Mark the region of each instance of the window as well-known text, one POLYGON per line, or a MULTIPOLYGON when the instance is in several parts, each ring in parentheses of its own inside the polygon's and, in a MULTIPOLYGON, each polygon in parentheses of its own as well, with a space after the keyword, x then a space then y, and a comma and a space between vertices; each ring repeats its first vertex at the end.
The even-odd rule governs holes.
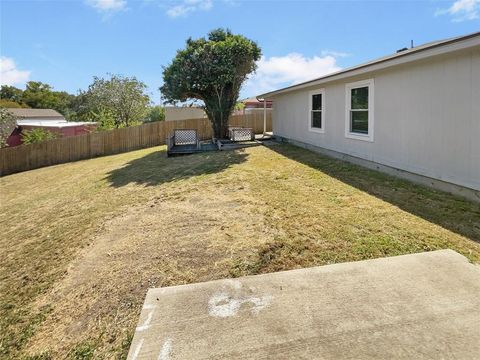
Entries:
POLYGON ((373 79, 352 83, 346 85, 346 115, 345 136, 349 138, 369 141, 373 141, 373 96, 374 84, 373 79))
POLYGON ((324 121, 325 123, 324 117, 325 109, 324 111, 325 102, 324 89, 319 89, 321 90, 316 90, 309 92, 309 131, 319 132, 324 133, 324 121))

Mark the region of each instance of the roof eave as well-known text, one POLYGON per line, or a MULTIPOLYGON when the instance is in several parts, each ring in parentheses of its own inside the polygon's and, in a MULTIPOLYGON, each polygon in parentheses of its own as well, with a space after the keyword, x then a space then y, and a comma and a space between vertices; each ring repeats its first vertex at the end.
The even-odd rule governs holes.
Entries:
POLYGON ((345 78, 364 74, 397 65, 411 62, 434 56, 480 45, 480 31, 472 34, 434 44, 430 46, 415 48, 407 52, 395 54, 389 57, 379 59, 352 67, 315 79, 305 82, 280 89, 266 93, 258 95, 256 99, 268 99, 277 95, 310 87, 345 78))

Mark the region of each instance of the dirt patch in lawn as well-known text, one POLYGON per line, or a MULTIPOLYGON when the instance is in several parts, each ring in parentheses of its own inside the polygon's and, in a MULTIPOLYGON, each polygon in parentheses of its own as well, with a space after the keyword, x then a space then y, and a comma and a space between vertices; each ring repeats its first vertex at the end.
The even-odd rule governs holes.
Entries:
POLYGON ((31 354, 41 353, 46 349, 53 354, 64 354, 87 344, 104 344, 102 351, 97 352, 97 356, 114 356, 122 348, 122 344, 130 338, 148 288, 168 286, 228 277, 234 258, 254 252, 258 245, 272 240, 275 232, 266 223, 263 213, 266 207, 248 195, 250 191, 241 185, 227 186, 221 189, 203 184, 201 188, 177 189, 173 194, 155 197, 145 204, 128 208, 119 215, 107 221, 100 232, 93 238, 91 243, 68 268, 66 276, 56 284, 51 292, 37 302, 36 308, 50 306, 53 310, 31 341, 28 349, 31 354))

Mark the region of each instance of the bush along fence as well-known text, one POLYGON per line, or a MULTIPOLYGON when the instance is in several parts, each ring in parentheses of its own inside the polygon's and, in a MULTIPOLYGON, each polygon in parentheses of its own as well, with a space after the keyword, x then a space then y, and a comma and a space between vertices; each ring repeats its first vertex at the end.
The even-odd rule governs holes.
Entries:
MULTIPOLYGON (((45 142, 0 149, 0 176, 52 165, 125 152, 143 148, 151 147, 165 144, 167 136, 175 129, 196 129, 200 138, 205 140, 211 138, 213 133, 210 121, 206 118, 147 123, 142 125, 100 132, 95 132, 87 134, 51 140, 45 142)), ((232 115, 229 121, 230 125, 242 127, 253 128, 256 133, 263 133, 263 114, 248 114, 246 115, 232 115)), ((267 132, 272 130, 272 120, 271 113, 267 113, 267 132)))

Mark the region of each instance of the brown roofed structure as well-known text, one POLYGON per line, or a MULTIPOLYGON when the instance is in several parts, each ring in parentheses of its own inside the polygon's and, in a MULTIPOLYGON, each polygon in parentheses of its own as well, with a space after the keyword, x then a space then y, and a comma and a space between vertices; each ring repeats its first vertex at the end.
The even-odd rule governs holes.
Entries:
POLYGON ((8 108, 7 110, 14 115, 20 118, 27 119, 60 120, 64 120, 64 116, 55 110, 51 109, 41 109, 19 108, 8 108))

